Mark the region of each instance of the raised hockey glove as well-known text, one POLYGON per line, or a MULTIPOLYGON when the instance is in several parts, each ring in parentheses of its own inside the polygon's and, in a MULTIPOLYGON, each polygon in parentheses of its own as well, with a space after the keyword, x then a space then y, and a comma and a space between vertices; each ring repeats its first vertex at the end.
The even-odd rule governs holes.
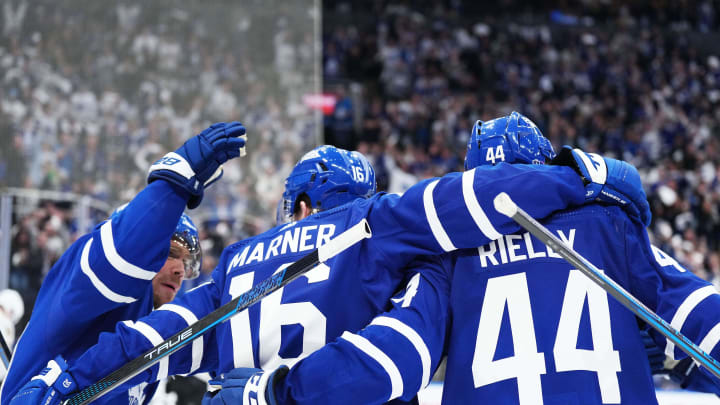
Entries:
POLYGON ((148 178, 148 183, 158 179, 163 179, 178 185, 189 192, 191 196, 187 205, 190 209, 197 207, 202 200, 204 189, 217 180, 222 176, 222 164, 228 160, 243 155, 246 141, 246 129, 241 123, 236 122, 214 124, 186 142, 174 152, 170 152, 155 162, 150 168, 148 178))
POLYGON ((36 404, 51 405, 58 404, 67 397, 78 389, 77 383, 67 370, 68 366, 61 356, 57 356, 54 360, 49 361, 45 369, 31 379, 28 383, 24 385, 10 401, 10 405, 31 404, 36 404))
POLYGON ((211 388, 216 388, 216 391, 207 392, 203 398, 201 405, 277 405, 274 390, 274 385, 285 376, 289 370, 287 366, 282 366, 272 372, 268 373, 256 368, 238 368, 234 369, 217 379, 209 381, 211 388))
POLYGON ((605 158, 597 154, 585 152, 579 149, 573 149, 568 146, 564 146, 556 157, 551 161, 551 165, 562 165, 572 167, 581 177, 585 185, 587 201, 597 201, 621 206, 628 214, 637 218, 646 226, 650 225, 651 215, 649 204, 636 168, 626 162, 609 158, 605 158))

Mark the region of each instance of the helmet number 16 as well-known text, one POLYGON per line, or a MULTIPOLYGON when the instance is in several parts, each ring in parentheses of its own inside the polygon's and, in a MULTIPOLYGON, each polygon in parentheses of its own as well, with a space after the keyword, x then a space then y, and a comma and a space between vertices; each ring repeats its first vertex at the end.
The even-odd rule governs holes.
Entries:
POLYGON ((351 166, 353 177, 354 180, 360 182, 364 182, 366 178, 365 173, 362 167, 356 166, 351 166))

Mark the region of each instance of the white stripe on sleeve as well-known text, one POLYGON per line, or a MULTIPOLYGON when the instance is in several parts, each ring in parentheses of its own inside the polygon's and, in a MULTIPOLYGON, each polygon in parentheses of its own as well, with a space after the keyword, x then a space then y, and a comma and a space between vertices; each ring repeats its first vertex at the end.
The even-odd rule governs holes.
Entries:
POLYGON ((342 334, 341 338, 345 339, 379 363, 388 375, 390 379, 391 387, 391 393, 387 400, 387 402, 402 395, 403 389, 403 382, 398 368, 388 356, 368 340, 363 337, 346 331, 342 334))
MULTIPOLYGON (((187 308, 174 304, 165 304, 158 308, 158 310, 164 310, 176 313, 184 319, 188 326, 198 321, 198 318, 187 308)), ((188 374, 192 373, 200 367, 203 355, 203 335, 193 341, 192 346, 192 363, 188 374)))
POLYGON ((422 370, 422 376, 420 390, 428 385, 430 378, 431 356, 426 344, 417 332, 409 326, 397 319, 383 316, 381 316, 374 319, 371 323, 371 325, 387 326, 401 334, 409 340, 415 348, 419 355, 421 360, 422 370))
POLYGON ((424 189, 423 200, 426 216, 432 232, 440 246, 446 251, 451 251, 456 249, 441 224, 436 211, 433 200, 433 191, 439 180, 436 180, 432 182, 424 189))
MULTIPOLYGON (((127 326, 140 332, 153 346, 157 346, 164 341, 161 335, 149 325, 141 321, 135 322, 127 320, 122 322, 127 326)), ((167 355, 160 360, 158 369, 157 380, 160 381, 168 377, 168 367, 169 361, 167 355)))
POLYGON ((476 168, 463 173, 462 178, 463 197, 466 205, 473 219, 482 233, 492 240, 498 239, 502 236, 494 227, 477 200, 475 192, 473 188, 474 177, 476 168))
MULTIPOLYGON (((703 287, 696 290, 687 297, 679 307, 672 319, 671 326, 680 331, 690 313, 701 301, 713 294, 716 293, 716 289, 711 285, 703 287)), ((665 352, 666 355, 675 360, 674 350, 676 345, 667 338, 667 342, 665 352)))
POLYGON ((711 353, 720 340, 720 323, 718 323, 710 330, 700 344, 700 348, 707 353, 711 353))
POLYGON ((88 258, 89 254, 89 250, 93 240, 92 237, 84 246, 81 257, 81 270, 90 280, 92 284, 98 291, 102 295, 109 300, 118 303, 131 303, 136 301, 136 298, 121 295, 116 293, 111 290, 98 278, 90 267, 88 258))
POLYGON ((151 271, 145 270, 130 263, 120 256, 118 252, 116 251, 112 231, 111 221, 106 221, 101 227, 100 231, 103 250, 107 259, 115 269, 124 274, 137 279, 150 280, 157 274, 151 271))

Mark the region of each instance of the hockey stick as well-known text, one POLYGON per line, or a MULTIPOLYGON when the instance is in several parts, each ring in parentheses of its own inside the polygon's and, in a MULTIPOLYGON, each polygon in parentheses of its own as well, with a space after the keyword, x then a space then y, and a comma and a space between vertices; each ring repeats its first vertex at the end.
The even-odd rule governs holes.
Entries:
POLYGON ((3 364, 6 370, 9 370, 9 364, 11 359, 12 353, 4 337, 0 331, 0 345, 2 350, 0 352, 0 360, 3 364))
POLYGON ((161 359, 171 354, 227 319, 243 310, 307 272, 363 239, 371 237, 371 231, 368 222, 364 219, 283 270, 266 279, 251 289, 215 310, 164 341, 140 356, 132 360, 112 373, 86 388, 67 400, 62 404, 75 405, 82 405, 97 399, 128 380, 150 367, 161 359))
POLYGON ((574 266, 641 319, 658 331, 702 366, 711 372, 715 377, 720 378, 720 363, 706 353, 698 346, 655 313, 577 252, 563 243, 545 227, 534 219, 526 212, 517 206, 506 193, 499 193, 494 200, 495 209, 501 213, 511 218, 574 266))

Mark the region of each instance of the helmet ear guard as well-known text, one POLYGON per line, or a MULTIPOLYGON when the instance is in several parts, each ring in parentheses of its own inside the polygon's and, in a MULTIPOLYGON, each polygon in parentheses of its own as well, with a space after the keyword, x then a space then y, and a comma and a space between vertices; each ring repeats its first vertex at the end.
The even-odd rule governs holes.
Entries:
POLYGON ((554 157, 555 153, 550 142, 542 134, 536 125, 528 118, 516 112, 512 112, 509 116, 500 117, 486 122, 478 120, 473 127, 469 141, 465 161, 465 171, 481 165, 494 165, 501 162, 518 163, 543 164, 554 157))

